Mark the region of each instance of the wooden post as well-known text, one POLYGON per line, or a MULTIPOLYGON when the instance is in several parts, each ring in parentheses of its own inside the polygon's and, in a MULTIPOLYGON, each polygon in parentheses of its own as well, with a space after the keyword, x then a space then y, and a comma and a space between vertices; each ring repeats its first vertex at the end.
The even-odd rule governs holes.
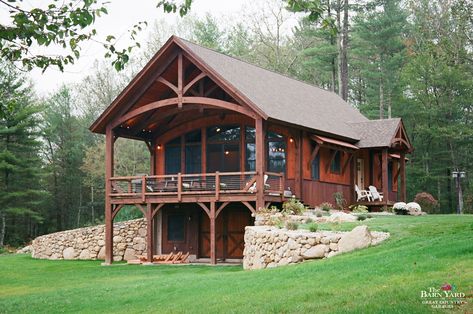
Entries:
POLYGON ((151 142, 150 157, 150 175, 156 175, 156 144, 154 140, 151 142))
POLYGON ((353 152, 352 156, 349 167, 350 167, 350 204, 354 204, 355 200, 355 188, 356 168, 356 161, 357 159, 354 153, 353 152))
POLYGON ((219 171, 216 171, 215 176, 215 198, 218 202, 219 199, 220 189, 220 176, 219 171))
POLYGON ((265 142, 266 134, 264 126, 264 122, 262 118, 257 118, 255 122, 255 128, 256 156, 256 171, 257 175, 256 182, 256 212, 265 206, 264 197, 264 179, 266 152, 265 146, 265 142))
POLYGON ((400 191, 400 199, 402 202, 406 202, 406 197, 407 199, 406 192, 406 180, 405 161, 405 154, 406 153, 402 152, 400 154, 400 186, 401 184, 400 191))
POLYGON ((383 201, 384 205, 385 203, 384 207, 385 211, 387 208, 387 204, 389 200, 389 191, 388 186, 389 188, 388 181, 388 151, 386 148, 382 150, 381 170, 382 180, 383 201))
POLYGON ((146 199, 146 176, 142 176, 141 179, 142 186, 141 187, 141 199, 142 203, 145 203, 146 199))
POLYGON ((295 179, 295 195, 301 200, 303 199, 302 190, 302 181, 303 183, 302 176, 302 162, 303 154, 302 150, 303 142, 303 137, 302 132, 298 132, 298 138, 294 140, 296 147, 296 155, 295 162, 296 160, 295 179))
POLYGON ((113 217, 111 199, 111 192, 112 192, 110 179, 113 177, 114 169, 114 133, 110 125, 106 130, 105 168, 106 166, 105 175, 105 226, 105 261, 104 265, 111 265, 113 262, 113 217))
POLYGON ((154 248, 154 239, 153 235, 154 225, 153 213, 154 207, 153 205, 148 203, 147 206, 146 216, 147 224, 147 260, 148 264, 153 262, 154 248))
MULTIPOLYGON (((204 126, 201 130, 201 157, 202 155, 201 162, 201 173, 207 173, 206 169, 207 161, 207 140, 206 129, 204 126)), ((202 179, 206 179, 205 177, 202 179)))
POLYGON ((179 53, 178 56, 178 94, 178 107, 179 109, 182 108, 183 102, 182 104, 183 90, 183 58, 182 53, 179 53))
POLYGON ((178 197, 178 201, 181 202, 182 198, 182 175, 179 171, 178 175, 178 179, 177 181, 178 187, 177 185, 178 197))
POLYGON ((215 202, 211 202, 210 205, 210 257, 212 266, 217 264, 216 251, 216 232, 215 223, 216 217, 215 212, 216 214, 215 207, 215 202))

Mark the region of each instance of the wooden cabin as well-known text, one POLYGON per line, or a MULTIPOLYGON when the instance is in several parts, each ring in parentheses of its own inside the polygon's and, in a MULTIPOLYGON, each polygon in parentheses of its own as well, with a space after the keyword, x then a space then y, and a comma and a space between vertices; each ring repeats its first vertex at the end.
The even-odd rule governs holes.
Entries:
POLYGON ((405 156, 412 148, 401 119, 370 120, 333 93, 172 36, 94 123, 90 130, 106 135, 106 263, 113 263, 113 219, 124 205, 135 205, 142 211, 148 222, 147 247, 148 261, 152 260, 153 254, 161 254, 177 251, 189 252, 197 258, 208 258, 211 263, 243 257, 244 227, 253 223, 252 213, 261 208, 279 204, 292 195, 313 207, 323 202, 335 203, 333 193, 341 191, 348 203, 355 203, 355 184, 363 189, 372 184, 385 194, 383 201, 372 202, 368 205, 387 206, 398 199, 406 200, 405 156), (126 177, 114 177, 114 142, 119 137, 144 141, 150 150, 150 174, 126 177))

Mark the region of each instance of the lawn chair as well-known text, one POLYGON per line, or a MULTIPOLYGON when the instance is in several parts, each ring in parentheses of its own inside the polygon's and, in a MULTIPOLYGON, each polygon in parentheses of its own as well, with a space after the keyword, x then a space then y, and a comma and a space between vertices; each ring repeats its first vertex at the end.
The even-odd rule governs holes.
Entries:
POLYGON ((383 193, 378 192, 377 188, 374 186, 370 185, 369 188, 370 193, 373 200, 374 201, 376 200, 383 201, 383 193))
MULTIPOLYGON (((269 189, 271 185, 267 184, 267 181, 269 177, 266 173, 264 176, 264 185, 265 189, 269 189)), ((257 189, 256 188, 256 182, 254 182, 252 186, 248 189, 248 192, 253 193, 255 193, 257 189)))
POLYGON ((361 200, 365 199, 369 202, 371 202, 373 200, 372 193, 371 195, 370 191, 364 190, 360 190, 360 189, 356 184, 355 186, 355 191, 357 195, 357 202, 361 200))

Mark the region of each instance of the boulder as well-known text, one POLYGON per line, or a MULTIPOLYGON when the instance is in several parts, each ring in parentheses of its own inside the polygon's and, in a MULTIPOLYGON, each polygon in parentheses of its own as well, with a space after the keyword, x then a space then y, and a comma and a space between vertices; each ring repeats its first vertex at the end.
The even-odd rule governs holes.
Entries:
POLYGON ((123 259, 127 261, 130 260, 136 259, 136 253, 134 249, 128 248, 127 248, 124 253, 124 257, 123 259))
POLYGON ((69 247, 63 250, 63 258, 66 260, 71 260, 75 258, 76 257, 76 253, 73 247, 69 247))
POLYGON ((26 246, 22 248, 17 250, 16 253, 19 254, 31 254, 32 252, 32 247, 33 246, 30 245, 26 246))
POLYGON ((335 222, 355 222, 358 220, 357 216, 349 214, 342 212, 336 212, 332 214, 331 215, 331 216, 327 218, 327 221, 330 222, 334 223, 335 222))
POLYGON ((101 260, 105 260, 105 246, 102 246, 97 256, 97 259, 101 260))
POLYGON ((326 245, 320 244, 309 249, 302 253, 302 257, 305 259, 309 259, 322 258, 324 257, 326 248, 326 245))
POLYGON ((368 247, 371 244, 372 238, 371 234, 368 229, 369 228, 365 225, 355 227, 352 231, 351 231, 343 235, 338 243, 339 252, 349 252, 354 250, 368 247))
POLYGON ((82 250, 79 256, 79 259, 83 260, 87 260, 90 259, 90 251, 87 249, 83 249, 85 250, 82 250))

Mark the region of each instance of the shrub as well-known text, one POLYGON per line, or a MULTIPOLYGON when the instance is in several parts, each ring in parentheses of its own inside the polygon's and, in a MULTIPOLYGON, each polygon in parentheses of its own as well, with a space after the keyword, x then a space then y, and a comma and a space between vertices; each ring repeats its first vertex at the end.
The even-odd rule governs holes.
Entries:
POLYGON ((392 208, 395 213, 397 214, 406 215, 408 210, 407 208, 407 204, 403 202, 398 202, 394 204, 392 208))
POLYGON ((363 205, 351 205, 349 208, 351 209, 353 213, 367 213, 368 211, 368 207, 363 205))
POLYGON ((284 222, 281 218, 277 217, 270 217, 269 221, 268 222, 269 225, 272 226, 284 226, 284 222))
POLYGON ((363 214, 362 215, 358 215, 357 217, 359 221, 363 221, 367 219, 367 216, 363 214))
POLYGON ((318 225, 315 223, 310 223, 309 225, 308 223, 308 228, 310 232, 316 232, 318 228, 318 225))
POLYGON ((370 214, 367 214, 366 217, 370 219, 370 218, 374 217, 370 214))
POLYGON ((315 213, 316 217, 320 217, 319 218, 323 216, 323 211, 319 210, 316 210, 315 213))
POLYGON ((259 212, 263 213, 274 214, 272 213, 277 213, 279 211, 277 207, 276 206, 272 206, 268 208, 265 207, 260 209, 259 212))
POLYGON ((319 205, 319 206, 322 210, 327 212, 333 209, 333 205, 331 203, 327 202, 324 202, 319 205))
POLYGON ((414 201, 415 202, 419 204, 423 210, 424 211, 428 213, 434 213, 437 211, 438 205, 438 201, 429 193, 425 192, 421 192, 421 193, 416 194, 414 201))
POLYGON ((314 219, 309 218, 307 219, 306 219, 305 223, 308 224, 315 222, 312 220, 314 219))
POLYGON ((282 206, 283 210, 283 213, 288 214, 299 215, 303 213, 306 209, 306 208, 303 203, 302 203, 298 200, 296 198, 292 198, 288 201, 284 202, 282 206))
POLYGON ((299 228, 299 224, 295 222, 291 221, 287 221, 285 225, 286 229, 291 230, 297 230, 299 228))
POLYGON ((335 200, 337 207, 340 210, 342 210, 346 208, 346 201, 342 192, 337 192, 333 194, 333 196, 335 200))

